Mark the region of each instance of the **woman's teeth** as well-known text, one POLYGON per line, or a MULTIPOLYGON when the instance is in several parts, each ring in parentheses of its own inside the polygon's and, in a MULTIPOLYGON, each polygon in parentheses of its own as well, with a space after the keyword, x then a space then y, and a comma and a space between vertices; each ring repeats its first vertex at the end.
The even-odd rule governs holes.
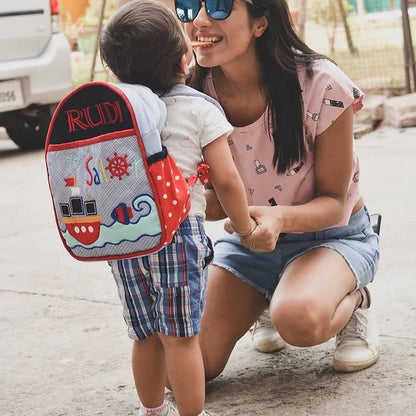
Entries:
POLYGON ((193 42, 192 41, 192 46, 195 47, 204 47, 209 46, 220 41, 222 38, 217 36, 215 37, 197 37, 197 41, 193 42))

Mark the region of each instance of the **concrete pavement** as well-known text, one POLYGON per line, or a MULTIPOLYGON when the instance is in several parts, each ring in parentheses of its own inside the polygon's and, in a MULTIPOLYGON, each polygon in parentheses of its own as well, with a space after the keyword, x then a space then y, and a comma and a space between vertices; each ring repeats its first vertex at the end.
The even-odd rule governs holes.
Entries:
MULTIPOLYGON (((105 263, 81 263, 71 258, 64 249, 56 231, 47 186, 42 152, 22 152, 0 132, 0 360, 0 415, 5 416, 107 416, 136 415, 138 406, 130 366, 130 342, 127 337, 115 286, 105 263)), ((238 344, 223 375, 207 384, 207 409, 218 415, 305 416, 359 415, 398 416, 416 415, 416 243, 416 196, 414 183, 416 176, 416 128, 400 129, 383 127, 355 141, 361 163, 361 187, 370 211, 383 214, 381 241, 382 258, 376 278, 370 287, 378 313, 382 350, 379 362, 369 369, 353 374, 337 374, 332 368, 333 340, 313 348, 288 347, 279 353, 267 355, 252 351, 247 335, 238 344)), ((207 223, 208 234, 215 237, 221 227, 221 223, 207 223)))

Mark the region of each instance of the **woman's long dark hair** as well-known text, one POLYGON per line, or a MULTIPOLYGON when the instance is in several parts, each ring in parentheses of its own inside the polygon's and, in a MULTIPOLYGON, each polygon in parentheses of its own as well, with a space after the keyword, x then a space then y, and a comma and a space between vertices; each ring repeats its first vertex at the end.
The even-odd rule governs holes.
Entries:
MULTIPOLYGON (((269 108, 269 115, 272 128, 272 138, 274 146, 273 164, 276 168, 278 173, 284 173, 295 163, 303 159, 305 155, 304 128, 304 115, 302 93, 297 73, 297 68, 302 65, 305 69, 308 77, 312 76, 312 64, 315 59, 327 58, 310 49, 298 36, 294 30, 286 0, 253 0, 253 5, 247 4, 250 17, 266 16, 268 20, 268 26, 263 35, 256 42, 256 52, 262 68, 262 78, 264 82, 264 89, 269 108)), ((191 86, 201 90, 203 81, 209 69, 203 68, 196 64, 190 81, 191 86)))

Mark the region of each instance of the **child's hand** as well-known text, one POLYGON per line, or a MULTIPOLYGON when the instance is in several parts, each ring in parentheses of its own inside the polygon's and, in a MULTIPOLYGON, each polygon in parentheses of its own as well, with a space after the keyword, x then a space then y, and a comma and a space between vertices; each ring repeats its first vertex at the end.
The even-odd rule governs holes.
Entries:
POLYGON ((232 234, 234 232, 234 228, 232 227, 231 222, 229 219, 230 218, 227 218, 224 223, 223 227, 224 229, 227 233, 232 234))
POLYGON ((227 218, 224 223, 224 227, 225 231, 231 234, 235 232, 241 237, 247 237, 253 233, 257 226, 257 224, 253 218, 250 218, 250 230, 247 232, 243 234, 237 232, 234 228, 229 218, 227 218))

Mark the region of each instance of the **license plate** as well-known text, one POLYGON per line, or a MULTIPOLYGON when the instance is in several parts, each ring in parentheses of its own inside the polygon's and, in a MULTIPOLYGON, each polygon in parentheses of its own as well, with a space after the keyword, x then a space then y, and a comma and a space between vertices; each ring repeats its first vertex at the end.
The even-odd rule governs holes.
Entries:
POLYGON ((10 81, 0 82, 0 110, 5 111, 21 108, 23 105, 23 99, 21 87, 20 82, 17 80, 10 81))

